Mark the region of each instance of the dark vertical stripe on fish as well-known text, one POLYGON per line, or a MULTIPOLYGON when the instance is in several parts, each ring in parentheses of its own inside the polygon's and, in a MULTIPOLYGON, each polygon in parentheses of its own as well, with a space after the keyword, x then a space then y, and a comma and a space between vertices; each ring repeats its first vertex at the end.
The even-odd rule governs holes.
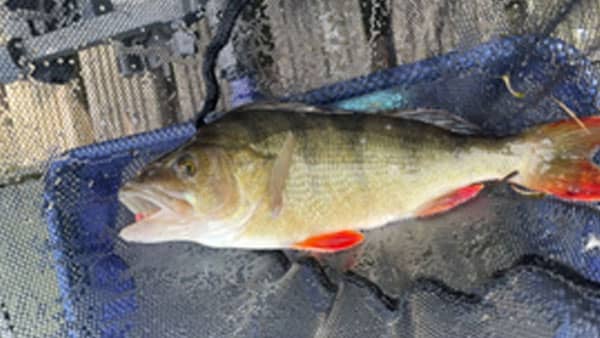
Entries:
MULTIPOLYGON (((348 137, 347 141, 352 150, 353 159, 352 160, 355 167, 355 172, 357 184, 359 184, 361 193, 359 197, 362 201, 361 205, 368 205, 369 180, 366 171, 366 163, 365 148, 362 143, 361 140, 362 135, 365 135, 366 125, 365 126, 366 120, 364 115, 355 114, 349 123, 350 125, 345 126, 345 127, 355 131, 352 133, 345 133, 348 137)), ((370 208, 365 207, 363 209, 368 216, 370 208)))

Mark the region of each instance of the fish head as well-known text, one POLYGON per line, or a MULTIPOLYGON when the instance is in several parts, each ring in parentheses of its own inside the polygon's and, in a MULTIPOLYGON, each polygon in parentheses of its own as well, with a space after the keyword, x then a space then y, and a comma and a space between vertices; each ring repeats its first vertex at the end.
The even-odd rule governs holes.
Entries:
POLYGON ((249 217, 250 210, 247 203, 242 203, 238 181, 234 174, 230 155, 223 148, 192 143, 145 167, 140 174, 123 185, 119 192, 119 200, 136 215, 136 221, 122 229, 119 235, 125 240, 143 243, 155 243, 169 241, 193 241, 214 246, 217 242, 225 245, 240 231, 242 222, 249 217))

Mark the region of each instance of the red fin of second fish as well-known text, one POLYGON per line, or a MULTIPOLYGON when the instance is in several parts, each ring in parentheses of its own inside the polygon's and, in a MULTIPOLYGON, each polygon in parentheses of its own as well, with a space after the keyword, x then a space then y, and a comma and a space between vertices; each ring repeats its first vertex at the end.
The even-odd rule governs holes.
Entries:
POLYGON ((357 231, 351 230, 345 230, 336 232, 318 235, 309 238, 294 245, 295 249, 307 250, 319 252, 335 252, 351 248, 361 243, 364 239, 363 234, 357 231))
POLYGON ((477 196, 480 191, 484 188, 484 184, 477 183, 456 190, 437 198, 423 206, 417 213, 417 217, 428 217, 445 212, 477 196))

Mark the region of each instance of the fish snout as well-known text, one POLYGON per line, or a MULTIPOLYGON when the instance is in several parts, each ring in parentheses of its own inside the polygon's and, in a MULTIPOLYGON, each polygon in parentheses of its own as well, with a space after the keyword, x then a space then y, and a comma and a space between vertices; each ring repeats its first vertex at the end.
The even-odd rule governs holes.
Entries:
POLYGON ((160 171, 158 167, 155 165, 150 165, 141 172, 139 174, 135 179, 134 177, 134 181, 142 181, 150 179, 157 176, 157 175, 160 171))
POLYGON ((119 194, 124 193, 122 194, 130 193, 135 190, 135 183, 133 183, 130 181, 128 181, 121 186, 119 190, 119 194))
POLYGON ((148 244, 161 242, 167 240, 171 240, 173 239, 168 230, 168 226, 159 224, 154 224, 151 222, 139 222, 126 226, 119 231, 119 237, 127 242, 144 243, 148 244))
POLYGON ((140 190, 139 188, 139 184, 135 182, 131 181, 129 181, 124 184, 121 187, 118 192, 118 200, 124 203, 133 197, 140 190))

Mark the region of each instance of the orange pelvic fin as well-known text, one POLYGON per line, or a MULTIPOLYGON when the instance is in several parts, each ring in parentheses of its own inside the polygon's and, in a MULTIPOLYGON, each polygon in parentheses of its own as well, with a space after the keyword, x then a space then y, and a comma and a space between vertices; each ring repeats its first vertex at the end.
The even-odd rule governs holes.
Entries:
POLYGON ((534 157, 530 162, 535 164, 529 166, 520 179, 521 184, 530 189, 554 195, 560 198, 577 201, 600 201, 600 170, 593 162, 593 155, 600 147, 600 116, 594 116, 580 119, 587 129, 583 130, 575 120, 568 120, 548 124, 534 129, 530 135, 534 148, 539 155, 537 161, 534 157))
POLYGON ((480 191, 484 188, 484 184, 477 183, 453 191, 429 202, 422 207, 420 209, 417 213, 417 217, 428 217, 445 212, 477 196, 480 191))
POLYGON ((306 250, 318 252, 327 252, 332 253, 351 248, 361 243, 364 239, 363 234, 357 231, 351 230, 343 230, 341 231, 314 236, 307 239, 294 245, 296 249, 306 250))

